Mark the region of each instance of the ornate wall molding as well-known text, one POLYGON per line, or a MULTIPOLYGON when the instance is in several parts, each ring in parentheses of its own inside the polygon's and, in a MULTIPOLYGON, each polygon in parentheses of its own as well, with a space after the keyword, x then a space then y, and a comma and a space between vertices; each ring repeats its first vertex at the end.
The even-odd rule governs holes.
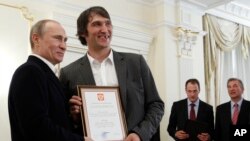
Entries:
POLYGON ((202 31, 193 30, 189 28, 179 26, 175 29, 176 31, 177 40, 178 48, 178 52, 179 52, 178 56, 181 57, 192 57, 193 51, 193 49, 196 43, 197 39, 198 36, 202 36, 206 35, 206 32, 202 31))
POLYGON ((223 8, 225 11, 230 13, 236 16, 240 17, 244 19, 250 20, 250 9, 246 7, 241 6, 243 5, 239 5, 236 3, 232 3, 234 2, 227 4, 224 6, 223 7, 223 8))
POLYGON ((24 18, 30 22, 30 23, 33 22, 34 18, 32 14, 30 13, 28 8, 24 6, 16 6, 8 4, 2 3, 0 3, 0 5, 12 8, 19 9, 21 12, 24 18))
POLYGON ((155 7, 153 6, 164 3, 164 0, 128 0, 128 1, 140 4, 151 7, 155 7))
POLYGON ((228 20, 245 25, 250 27, 250 9, 241 5, 237 5, 239 4, 232 2, 222 6, 220 6, 214 9, 209 10, 206 12, 228 20))

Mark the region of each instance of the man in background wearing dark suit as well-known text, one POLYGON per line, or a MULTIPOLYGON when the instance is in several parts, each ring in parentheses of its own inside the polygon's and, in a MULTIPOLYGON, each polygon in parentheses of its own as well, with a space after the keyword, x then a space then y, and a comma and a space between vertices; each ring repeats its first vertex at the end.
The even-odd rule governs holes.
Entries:
POLYGON ((68 101, 66 101, 61 84, 55 74, 55 65, 63 60, 64 55, 66 48, 67 37, 64 29, 58 22, 51 20, 41 20, 33 26, 30 32, 30 41, 32 49, 32 53, 28 58, 27 62, 20 66, 15 72, 12 78, 9 90, 8 105, 12 141, 83 141, 83 137, 72 133, 70 127, 70 123, 67 111, 68 106, 68 101))
POLYGON ((231 99, 231 101, 222 104, 218 106, 217 105, 216 112, 215 131, 215 137, 216 141, 229 141, 230 133, 230 126, 233 125, 246 125, 250 123, 250 102, 244 99, 243 99, 242 95, 244 91, 244 86, 241 80, 237 78, 229 78, 227 82, 227 87, 228 93, 231 99))
MULTIPOLYGON (((164 104, 159 95, 151 72, 143 56, 137 54, 117 52, 111 49, 110 45, 113 29, 112 23, 108 12, 103 7, 95 6, 87 9, 81 13, 77 21, 77 34, 79 39, 83 45, 87 45, 88 50, 86 55, 65 67, 61 69, 60 78, 61 81, 64 86, 66 95, 69 97, 73 96, 70 100, 71 104, 76 105, 71 107, 71 113, 79 115, 79 108, 81 104, 80 97, 77 96, 77 85, 115 86, 119 86, 122 104, 125 114, 128 132, 128 135, 124 141, 160 141, 159 132, 159 128, 160 122, 164 113, 164 104)), ((78 117, 73 116, 74 120, 78 117)))
POLYGON ((205 141, 211 140, 213 138, 214 126, 214 119, 213 110, 212 106, 202 101, 198 98, 198 95, 200 91, 200 85, 198 80, 196 79, 190 79, 186 81, 185 88, 187 96, 187 98, 173 103, 169 120, 169 124, 167 130, 170 136, 171 136, 176 140, 183 140, 194 141, 198 140, 205 141), (185 130, 188 119, 197 121, 198 122, 206 124, 208 128, 207 132, 200 131, 200 133, 194 136, 189 135, 187 130, 186 132, 185 130), (194 108, 192 112, 192 106, 191 107, 192 104, 194 108))

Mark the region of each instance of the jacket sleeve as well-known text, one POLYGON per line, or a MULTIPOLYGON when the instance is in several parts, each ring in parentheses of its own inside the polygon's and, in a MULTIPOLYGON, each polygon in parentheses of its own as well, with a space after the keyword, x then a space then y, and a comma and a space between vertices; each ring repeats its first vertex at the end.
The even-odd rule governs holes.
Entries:
POLYGON ((153 77, 149 68, 144 58, 140 54, 140 67, 141 79, 143 84, 145 103, 144 108, 145 106, 145 115, 143 121, 139 122, 141 123, 133 129, 141 138, 144 141, 150 140, 150 139, 156 132, 159 127, 160 123, 161 120, 164 114, 164 103, 159 96, 153 77))
POLYGON ((167 129, 168 132, 170 136, 174 138, 176 141, 177 137, 176 139, 175 134, 177 130, 177 115, 176 110, 178 110, 176 107, 176 103, 174 102, 172 106, 170 115, 169 119, 169 123, 167 129))

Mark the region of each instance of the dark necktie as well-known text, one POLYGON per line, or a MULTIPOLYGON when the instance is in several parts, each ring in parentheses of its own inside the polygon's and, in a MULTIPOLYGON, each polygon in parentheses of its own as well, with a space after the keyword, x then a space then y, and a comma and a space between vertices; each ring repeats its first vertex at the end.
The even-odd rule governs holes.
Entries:
POLYGON ((237 102, 235 105, 234 103, 234 110, 232 120, 232 124, 235 125, 236 125, 238 118, 239 111, 237 102))
POLYGON ((195 120, 196 119, 195 110, 194 111, 195 104, 193 103, 191 104, 189 105, 191 105, 190 116, 190 120, 195 120))

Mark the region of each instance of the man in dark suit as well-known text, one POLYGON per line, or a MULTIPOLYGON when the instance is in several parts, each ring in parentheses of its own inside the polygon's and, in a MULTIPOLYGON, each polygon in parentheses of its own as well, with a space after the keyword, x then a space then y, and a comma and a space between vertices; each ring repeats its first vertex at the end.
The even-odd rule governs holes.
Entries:
POLYGON ((231 101, 222 104, 218 106, 217 105, 216 111, 215 130, 215 136, 216 141, 229 141, 230 135, 230 126, 233 125, 248 125, 250 122, 250 101, 243 99, 242 95, 244 91, 244 86, 241 80, 237 78, 229 78, 227 82, 227 87, 228 93, 231 99, 231 101))
MULTIPOLYGON (((171 136, 176 140, 183 140, 194 141, 198 140, 205 141, 213 139, 214 129, 214 119, 213 110, 212 106, 202 101, 198 98, 198 95, 200 91, 200 85, 198 80, 196 79, 190 79, 186 81, 185 88, 187 96, 187 98, 173 103, 169 120, 169 124, 167 128, 167 130, 170 136, 171 136), (190 135, 186 129, 187 128, 188 120, 193 120, 197 123, 207 127, 203 127, 207 129, 198 129, 197 133, 199 134, 195 135, 190 135), (193 110, 191 105, 194 105, 193 110), (208 131, 203 131, 203 130, 207 130, 208 131)), ((197 129, 192 129, 195 130, 197 129)))
MULTIPOLYGON (((112 28, 113 28, 109 14, 103 7, 93 6, 82 12, 77 21, 77 34, 82 44, 88 46, 88 51, 86 55, 65 67, 61 69, 60 79, 65 88, 65 91, 70 98, 73 95, 77 95, 77 85, 86 85, 109 86, 119 86, 122 104, 125 114, 128 131, 128 135, 125 140, 128 141, 148 141, 153 140, 158 141, 160 140, 159 133, 159 125, 164 113, 164 104, 159 95, 156 88, 153 77, 149 68, 146 63, 145 59, 140 55, 129 53, 123 53, 117 52, 111 49, 110 44, 112 36, 112 28)), ((74 96, 70 99, 70 103, 76 105, 71 107, 72 108, 71 112, 79 115, 80 97, 74 96)))
POLYGON ((30 34, 30 41, 32 49, 32 53, 29 57, 26 63, 22 64, 15 72, 12 79, 9 90, 8 105, 12 141, 83 141, 83 137, 72 133, 70 127, 70 122, 68 116, 67 109, 66 111, 68 101, 66 101, 61 84, 60 83, 54 72, 55 66, 53 66, 62 61, 66 47, 66 41, 67 39, 65 31, 61 25, 57 22, 52 20, 41 20, 32 27, 30 34))

